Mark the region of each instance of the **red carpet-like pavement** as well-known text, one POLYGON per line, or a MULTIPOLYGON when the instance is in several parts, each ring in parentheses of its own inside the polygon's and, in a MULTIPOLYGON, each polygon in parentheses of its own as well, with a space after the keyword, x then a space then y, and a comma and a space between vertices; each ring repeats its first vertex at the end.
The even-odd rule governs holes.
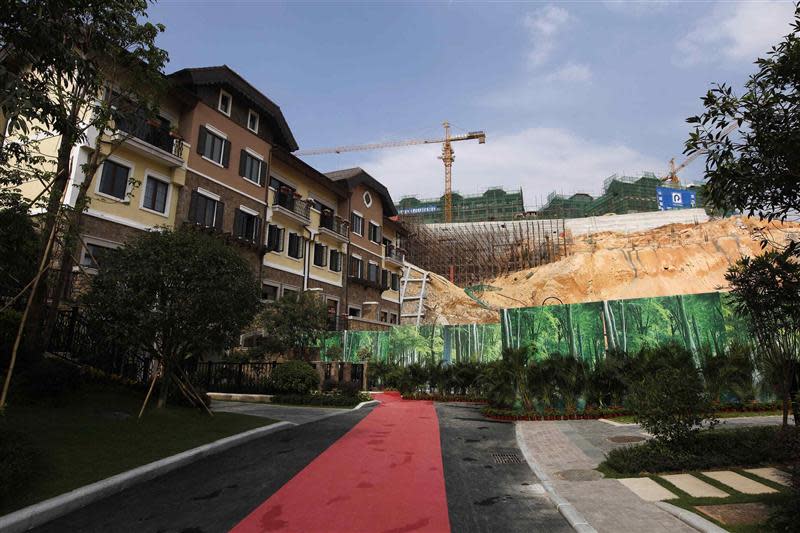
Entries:
POLYGON ((236 533, 269 532, 367 532, 397 533, 430 532, 442 533, 450 531, 437 416, 431 401, 402 401, 397 394, 383 394, 377 397, 382 403, 358 424, 319 456, 235 527, 232 531, 236 533))

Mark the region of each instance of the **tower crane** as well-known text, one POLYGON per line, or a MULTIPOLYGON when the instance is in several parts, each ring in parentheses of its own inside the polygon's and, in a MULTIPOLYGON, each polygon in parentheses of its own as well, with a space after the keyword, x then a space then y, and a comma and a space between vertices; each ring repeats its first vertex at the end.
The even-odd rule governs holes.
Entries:
MULTIPOLYGON (((670 167, 669 171, 665 176, 661 178, 662 182, 679 185, 680 181, 677 173, 687 166, 698 157, 706 152, 706 150, 698 150, 690 155, 676 167, 674 158, 671 158, 669 163, 670 167)), ((720 135, 720 139, 724 138, 739 126, 735 120, 723 130, 720 135)))
POLYGON ((437 158, 443 161, 445 172, 444 215, 444 220, 448 223, 452 221, 452 166, 455 159, 455 152, 452 147, 453 142, 477 139, 480 144, 485 144, 486 136, 484 131, 476 131, 458 135, 451 135, 449 122, 445 121, 443 125, 445 131, 444 138, 428 139, 414 139, 359 145, 354 145, 326 148, 303 150, 294 153, 298 156, 312 156, 317 155, 359 151, 366 151, 378 149, 429 144, 442 144, 442 154, 437 158))

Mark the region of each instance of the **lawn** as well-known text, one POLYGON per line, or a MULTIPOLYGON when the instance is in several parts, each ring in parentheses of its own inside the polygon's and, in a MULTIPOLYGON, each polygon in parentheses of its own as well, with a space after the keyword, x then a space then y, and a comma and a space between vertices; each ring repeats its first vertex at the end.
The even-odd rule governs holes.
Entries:
MULTIPOLYGON (((720 419, 749 417, 768 416, 778 416, 782 415, 782 411, 778 410, 772 411, 728 411, 716 413, 715 416, 720 419)), ((611 418, 614 422, 623 423, 635 423, 635 417, 632 415, 626 415, 622 416, 611 418)))
POLYGON ((29 434, 40 457, 39 465, 28 486, 0 502, 0 515, 162 458, 226 437, 276 422, 268 419, 233 413, 217 413, 212 417, 195 409, 171 407, 162 410, 148 409, 141 420, 136 419, 144 393, 111 386, 88 385, 53 406, 10 405, 0 420, 0 431, 19 431, 29 434))

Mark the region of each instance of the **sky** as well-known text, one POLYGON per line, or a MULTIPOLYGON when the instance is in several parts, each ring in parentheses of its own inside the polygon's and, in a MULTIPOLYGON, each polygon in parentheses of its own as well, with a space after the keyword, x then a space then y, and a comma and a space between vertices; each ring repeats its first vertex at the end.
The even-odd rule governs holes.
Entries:
MULTIPOLYGON (((442 121, 450 121, 454 134, 484 129, 487 144, 468 141, 454 143, 453 189, 464 194, 481 193, 489 187, 522 188, 527 208, 543 204, 549 193, 600 192, 604 179, 613 174, 637 175, 646 170, 663 176, 673 156, 679 164, 690 128, 684 119, 702 112, 701 98, 715 82, 726 82, 739 90, 756 68, 752 63, 791 30, 793 7, 791 0, 678 2, 669 0, 550 2, 276 2, 250 0, 162 0, 150 8, 150 20, 167 26, 157 43, 169 52, 168 73, 186 67, 228 64, 281 107, 301 150, 443 136, 442 121)), ((438 144, 307 157, 303 159, 322 172, 360 166, 387 186, 395 201, 408 194, 428 199, 443 194, 444 172, 438 144)), ((700 157, 680 174, 686 183, 701 180, 704 162, 700 157)))

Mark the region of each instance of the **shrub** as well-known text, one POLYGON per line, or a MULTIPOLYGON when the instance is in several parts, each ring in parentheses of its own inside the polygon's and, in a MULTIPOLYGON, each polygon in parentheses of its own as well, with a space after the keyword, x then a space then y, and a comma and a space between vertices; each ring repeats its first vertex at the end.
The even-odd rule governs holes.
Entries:
POLYGON ((35 477, 39 460, 39 456, 35 449, 31 440, 26 434, 16 431, 10 431, 0 427, 0 500, 13 493, 25 488, 28 482, 35 477))
POLYGON ((275 395, 272 399, 272 403, 280 404, 313 406, 334 407, 353 407, 362 402, 372 400, 367 394, 360 393, 354 397, 339 394, 335 395, 319 394, 287 394, 275 395))
POLYGON ((277 365, 270 379, 272 389, 279 394, 306 394, 317 388, 319 380, 317 373, 311 365, 303 361, 293 360, 277 365))
POLYGON ((67 394, 76 390, 83 384, 83 376, 80 367, 68 362, 51 358, 40 358, 20 374, 16 386, 16 393, 25 401, 36 403, 44 402, 46 403, 55 401, 67 394))
POLYGON ((695 434, 704 420, 710 419, 712 426, 717 422, 713 417, 712 405, 704 391, 702 378, 694 368, 690 370, 663 367, 650 374, 646 375, 632 390, 628 400, 628 406, 633 413, 637 422, 661 443, 673 447, 686 444, 695 434))
MULTIPOLYGON (((202 407, 190 401, 184 395, 181 391, 176 389, 170 392, 170 401, 177 406, 189 408, 198 408, 202 409, 202 407)), ((211 403, 211 399, 203 388, 195 384, 191 384, 195 391, 206 406, 206 407, 210 407, 211 403)))
POLYGON ((349 397, 353 398, 358 397, 361 391, 360 383, 351 381, 349 382, 342 382, 338 383, 337 390, 340 395, 349 397))
POLYGON ((323 382, 321 386, 321 391, 324 392, 331 392, 336 389, 336 388, 338 384, 339 383, 331 378, 326 378, 323 382))
POLYGON ((680 448, 666 446, 654 440, 641 444, 614 449, 608 455, 602 466, 611 469, 620 475, 636 475, 642 473, 656 473, 678 471, 738 467, 750 467, 779 464, 794 460, 796 456, 796 448, 790 442, 800 440, 800 430, 796 428, 784 431, 777 427, 766 426, 731 429, 717 429, 713 431, 702 431, 693 439, 680 448))

